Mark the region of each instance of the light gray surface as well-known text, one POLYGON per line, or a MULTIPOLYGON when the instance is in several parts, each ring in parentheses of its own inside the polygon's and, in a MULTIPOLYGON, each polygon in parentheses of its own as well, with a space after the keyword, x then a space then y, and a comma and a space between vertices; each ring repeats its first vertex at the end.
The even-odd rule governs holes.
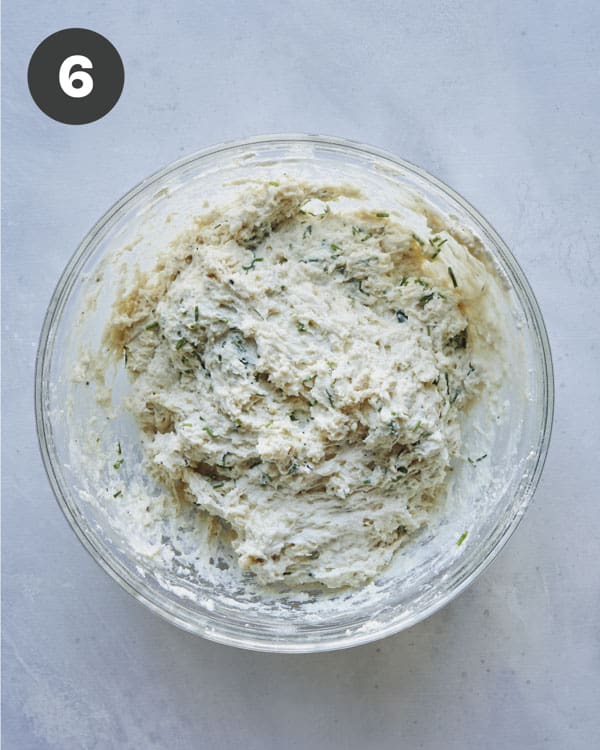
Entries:
POLYGON ((599 492, 600 194, 600 7, 597 2, 338 2, 86 3, 64 0, 54 3, 4 3, 4 255, 3 736, 6 750, 236 748, 392 749, 539 748, 588 750, 600 742, 600 705, 598 501, 599 492), (110 204, 141 178, 177 157, 222 140, 275 131, 305 131, 341 135, 385 148, 428 169, 466 196, 499 230, 527 272, 545 315, 554 352, 557 404, 553 444, 534 504, 501 557, 463 596, 424 623, 385 641, 339 653, 286 657, 233 650, 177 631, 128 597, 88 556, 66 524, 52 496, 39 458, 32 407, 34 357, 43 315, 58 276, 83 234, 110 204), (106 34, 120 50, 127 74, 123 97, 109 116, 90 126, 72 127, 50 121, 33 104, 26 86, 26 67, 33 49, 45 35, 69 26, 84 26, 106 34))

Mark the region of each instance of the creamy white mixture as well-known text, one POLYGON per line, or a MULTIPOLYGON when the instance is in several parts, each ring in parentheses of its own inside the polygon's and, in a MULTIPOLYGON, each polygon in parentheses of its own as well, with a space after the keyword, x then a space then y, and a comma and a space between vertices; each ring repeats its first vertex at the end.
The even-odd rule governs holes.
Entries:
POLYGON ((411 210, 372 205, 348 186, 327 187, 284 181, 254 184, 243 191, 238 202, 196 220, 192 229, 168 248, 152 273, 139 273, 133 289, 119 296, 105 337, 112 350, 122 356, 135 385, 128 405, 141 427, 148 466, 177 502, 193 502, 209 513, 230 540, 242 569, 254 572, 261 583, 321 583, 331 587, 363 585, 387 565, 398 547, 429 520, 443 498, 444 486, 461 443, 461 417, 472 402, 488 393, 497 363, 498 341, 486 295, 490 274, 478 256, 478 241, 416 204, 411 210))

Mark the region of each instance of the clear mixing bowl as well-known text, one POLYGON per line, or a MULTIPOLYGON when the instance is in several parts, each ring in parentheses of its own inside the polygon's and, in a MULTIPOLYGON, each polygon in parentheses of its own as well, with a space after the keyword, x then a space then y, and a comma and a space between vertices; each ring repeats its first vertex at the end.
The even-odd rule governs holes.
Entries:
MULTIPOLYGON (((550 438, 553 407, 553 382, 550 350, 540 310, 526 278, 503 241, 483 217, 459 195, 423 170, 377 149, 334 138, 304 135, 262 136, 207 149, 166 167, 130 191, 89 232, 65 269, 52 298, 42 330, 36 369, 36 414, 39 439, 46 470, 60 506, 75 533, 97 562, 131 595, 177 626, 216 641, 250 649, 283 652, 306 652, 336 649, 364 643, 408 628, 439 609, 467 587, 498 553, 519 523, 540 478, 550 438), (130 385, 121 364, 103 373, 111 392, 103 403, 97 385, 78 378, 82 346, 97 349, 115 296, 118 277, 137 266, 152 268, 156 255, 187 226, 206 200, 238 189, 240 179, 270 179, 283 173, 307 177, 335 173, 372 191, 392 192, 397 187, 419 194, 440 212, 454 216, 481 239, 488 257, 507 291, 504 325, 511 343, 506 352, 506 376, 500 397, 505 406, 505 417, 490 436, 485 474, 464 461, 454 469, 450 495, 435 527, 424 530, 399 550, 390 568, 363 589, 331 592, 324 590, 288 591, 261 588, 252 576, 240 573, 228 549, 190 569, 176 563, 182 547, 189 546, 195 518, 191 509, 159 537, 133 544, 124 531, 127 522, 143 524, 107 492, 115 445, 119 442, 129 458, 122 475, 126 493, 134 486, 151 496, 157 492, 148 477, 140 476, 141 454, 138 431, 131 417, 121 405, 130 385), (90 454, 90 435, 96 433, 95 446, 90 454), (454 508, 451 498, 461 496, 462 502, 454 508), (469 533, 462 544, 456 544, 467 528, 469 533)), ((475 433, 467 424, 463 433, 467 455, 475 433)))

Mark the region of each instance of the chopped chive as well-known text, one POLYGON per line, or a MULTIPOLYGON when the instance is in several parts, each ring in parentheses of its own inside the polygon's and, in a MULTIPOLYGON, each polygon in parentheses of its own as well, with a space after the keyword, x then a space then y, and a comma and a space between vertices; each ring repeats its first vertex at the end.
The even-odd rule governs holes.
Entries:
POLYGON ((402 280, 400 282, 400 286, 403 286, 407 285, 408 281, 408 277, 407 276, 403 276, 402 280))
POLYGON ((444 372, 444 376, 446 385, 447 393, 448 397, 450 395, 449 382, 448 372, 444 372))
POLYGON ((448 266, 448 273, 452 281, 454 288, 458 287, 457 281, 454 273, 452 268, 448 266))
POLYGON ((121 489, 113 494, 113 498, 115 498, 119 497, 122 493, 121 489))
POLYGON ((202 428, 210 436, 214 438, 215 436, 215 435, 211 428, 207 426, 206 426, 202 428))
POLYGON ((116 470, 120 469, 120 468, 124 462, 124 460, 125 459, 121 458, 113 464, 113 468, 116 470))
POLYGON ((216 489, 221 487, 224 486, 224 482, 219 483, 215 484, 212 485, 213 489, 216 489))
POLYGON ((272 180, 268 182, 268 184, 273 186, 277 187, 281 184, 279 182, 272 180))
POLYGON ((185 338, 180 338, 177 342, 175 346, 176 351, 177 350, 180 350, 187 342, 185 338))
POLYGON ((312 234, 312 225, 309 224, 305 229, 302 235, 302 239, 305 239, 312 234))
POLYGON ((128 347, 126 346, 123 347, 124 355, 124 363, 126 367, 128 363, 128 347))
POLYGON ((242 266, 242 268, 246 271, 253 270, 255 267, 255 263, 264 261, 264 258, 254 258, 250 264, 246 266, 242 266))
POLYGON ((417 304, 418 307, 422 309, 434 298, 435 295, 436 294, 432 292, 424 295, 420 298, 417 304))
POLYGON ((430 244, 434 249, 434 253, 431 257, 431 260, 435 259, 439 254, 443 246, 447 241, 447 239, 442 239, 438 237, 428 239, 430 244))
POLYGON ((376 217, 385 218, 389 217, 389 213, 387 212, 377 212, 375 215, 376 217))
POLYGON ((157 330, 159 327, 159 322, 157 321, 155 321, 145 326, 145 330, 157 330))
POLYGON ((199 320, 199 307, 196 305, 194 309, 194 316, 195 322, 198 322, 199 320))
POLYGON ((117 442, 117 451, 118 455, 121 455, 122 453, 121 445, 120 442, 117 442))
POLYGON ((416 234, 412 233, 411 235, 413 239, 417 241, 420 246, 423 247, 425 243, 424 242, 421 238, 419 238, 416 234))
POLYGON ((461 546, 463 542, 464 542, 468 535, 468 531, 464 531, 460 536, 456 542, 457 546, 461 546))
POLYGON ((307 328, 306 327, 302 322, 298 322, 297 325, 297 330, 300 332, 306 332, 307 328))

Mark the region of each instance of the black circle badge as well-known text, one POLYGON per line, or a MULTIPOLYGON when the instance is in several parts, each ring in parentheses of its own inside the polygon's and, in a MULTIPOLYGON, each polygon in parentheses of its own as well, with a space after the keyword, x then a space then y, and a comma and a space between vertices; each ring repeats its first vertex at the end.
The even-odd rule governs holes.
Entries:
POLYGON ((124 83, 124 70, 121 58, 115 47, 103 36, 93 31, 79 28, 60 30, 46 38, 35 50, 30 61, 28 71, 28 83, 31 95, 38 106, 49 117, 66 124, 85 124, 95 121, 107 114, 114 106, 120 97, 124 83))

